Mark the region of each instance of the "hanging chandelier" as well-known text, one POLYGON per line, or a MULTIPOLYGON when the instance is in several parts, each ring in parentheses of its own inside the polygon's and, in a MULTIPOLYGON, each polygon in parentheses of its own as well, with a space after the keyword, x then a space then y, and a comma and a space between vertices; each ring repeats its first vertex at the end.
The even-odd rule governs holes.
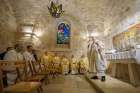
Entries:
POLYGON ((59 18, 64 12, 62 8, 62 4, 60 4, 59 5, 58 0, 54 0, 57 2, 52 1, 50 2, 50 6, 48 6, 48 10, 49 10, 51 16, 57 18, 59 18))

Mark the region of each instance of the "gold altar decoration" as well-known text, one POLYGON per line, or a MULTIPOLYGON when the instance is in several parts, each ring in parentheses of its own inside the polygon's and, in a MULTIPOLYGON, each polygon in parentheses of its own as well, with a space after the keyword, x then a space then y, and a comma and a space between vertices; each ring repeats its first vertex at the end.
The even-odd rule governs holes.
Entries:
POLYGON ((140 44, 140 23, 138 24, 137 24, 125 31, 113 37, 113 44, 115 49, 120 50, 129 50, 129 49, 134 47, 136 44, 140 44))

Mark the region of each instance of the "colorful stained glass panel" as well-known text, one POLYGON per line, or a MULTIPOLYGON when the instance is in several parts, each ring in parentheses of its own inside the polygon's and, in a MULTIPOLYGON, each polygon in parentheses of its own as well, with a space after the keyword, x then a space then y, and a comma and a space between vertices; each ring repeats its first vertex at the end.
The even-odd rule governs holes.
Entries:
POLYGON ((69 44, 70 42, 70 26, 69 25, 65 23, 62 23, 58 25, 57 39, 57 44, 69 44))

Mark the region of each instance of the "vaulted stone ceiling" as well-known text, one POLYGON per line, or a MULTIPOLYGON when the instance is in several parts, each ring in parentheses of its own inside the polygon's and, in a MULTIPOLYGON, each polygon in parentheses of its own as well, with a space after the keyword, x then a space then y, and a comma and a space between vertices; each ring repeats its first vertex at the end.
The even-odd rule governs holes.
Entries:
MULTIPOLYGON (((82 32, 90 32, 88 33, 96 32, 96 31, 101 33, 101 36, 104 36, 107 32, 107 34, 111 32, 120 22, 133 16, 136 12, 140 12, 140 0, 59 0, 62 4, 65 11, 62 17, 60 18, 65 19, 66 19, 71 22, 71 26, 74 33, 73 46, 80 42, 81 42, 83 42, 82 38, 83 34, 86 35, 86 34, 82 32)), ((55 40, 52 43, 52 39, 55 39, 54 37, 55 37, 54 31, 56 31, 56 25, 57 19, 51 17, 48 10, 48 6, 50 2, 50 0, 0 0, 0 34, 1 38, 0 40, 0 44, 8 46, 6 43, 9 42, 9 45, 14 42, 15 34, 11 34, 12 31, 17 31, 17 27, 21 24, 34 24, 36 25, 38 29, 40 29, 45 32, 41 38, 40 36, 40 41, 41 41, 48 47, 52 47, 52 45, 55 45, 55 40), (3 41, 7 40, 7 37, 10 37, 9 41, 5 42, 3 41), (5 40, 2 39, 5 38, 5 40)), ((110 38, 106 40, 111 40, 111 38, 110 38)), ((84 45, 81 43, 82 44, 78 46, 84 45)))
MULTIPOLYGON (((105 29, 109 29, 114 26, 128 15, 132 13, 135 8, 136 4, 136 1, 140 1, 140 0, 59 0, 63 5, 65 12, 63 16, 69 16, 84 26, 85 29, 83 30, 93 31, 97 30, 98 31, 104 31, 105 29)), ((44 26, 45 26, 50 23, 49 22, 51 18, 51 17, 49 14, 47 7, 49 5, 49 1, 51 0, 5 0, 12 8, 18 23, 33 24, 38 23, 44 26)))

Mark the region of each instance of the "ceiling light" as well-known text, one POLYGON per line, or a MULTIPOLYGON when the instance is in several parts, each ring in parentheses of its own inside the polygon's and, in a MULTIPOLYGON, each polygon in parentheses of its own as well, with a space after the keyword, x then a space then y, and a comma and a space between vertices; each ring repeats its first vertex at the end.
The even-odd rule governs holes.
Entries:
POLYGON ((21 40, 30 40, 32 38, 28 37, 22 37, 21 40))
POLYGON ((97 32, 93 32, 93 34, 92 32, 90 36, 98 37, 99 35, 99 33, 97 32))
POLYGON ((87 39, 87 35, 86 37, 85 35, 81 38, 86 39, 87 39))
POLYGON ((43 34, 43 32, 39 30, 40 31, 35 31, 34 34, 39 37, 43 34))
POLYGON ((23 25, 22 28, 22 32, 28 33, 32 33, 33 31, 33 25, 23 25))
POLYGON ((23 36, 27 37, 31 37, 31 34, 26 34, 23 36))

